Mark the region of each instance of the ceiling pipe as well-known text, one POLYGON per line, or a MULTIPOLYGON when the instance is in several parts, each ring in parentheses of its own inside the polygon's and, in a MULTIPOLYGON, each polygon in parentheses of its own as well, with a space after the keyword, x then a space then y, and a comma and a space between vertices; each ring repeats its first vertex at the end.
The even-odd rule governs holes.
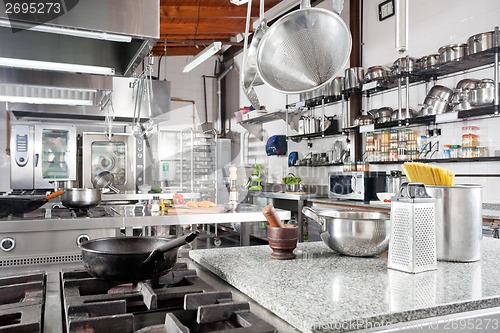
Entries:
POLYGON ((223 128, 223 124, 222 119, 223 119, 222 106, 222 83, 221 83, 225 76, 235 67, 232 63, 228 68, 227 68, 220 74, 216 77, 217 87, 217 114, 216 125, 215 129, 218 134, 218 136, 224 136, 225 132, 225 128, 223 128))

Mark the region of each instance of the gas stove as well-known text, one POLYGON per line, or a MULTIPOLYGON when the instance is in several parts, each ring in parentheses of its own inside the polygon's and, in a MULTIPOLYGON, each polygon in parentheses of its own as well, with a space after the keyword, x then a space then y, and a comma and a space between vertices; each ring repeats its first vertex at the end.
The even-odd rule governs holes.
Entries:
POLYGON ((35 272, 21 275, 16 275, 0 278, 0 331, 7 333, 42 332, 43 326, 43 318, 45 306, 46 292, 46 275, 42 272, 35 272))
POLYGON ((78 245, 90 239, 116 236, 120 234, 121 221, 114 218, 116 216, 111 207, 97 206, 82 210, 69 209, 65 207, 43 208, 27 213, 20 217, 11 217, 0 219, 0 267, 27 265, 61 262, 76 262, 81 261, 81 252, 78 245))
POLYGON ((78 268, 62 269, 58 271, 59 280, 58 289, 59 295, 46 295, 46 273, 39 272, 0 278, 1 297, 0 312, 0 332, 48 332, 44 327, 44 319, 53 323, 53 317, 43 312, 52 311, 60 312, 61 322, 56 332, 118 332, 122 333, 173 332, 268 333, 277 332, 276 328, 252 312, 248 302, 234 300, 231 291, 220 291, 197 275, 197 270, 189 269, 185 262, 180 262, 167 274, 154 281, 149 280, 135 284, 120 284, 93 278, 85 271, 78 268), (49 302, 60 299, 60 311, 49 302))

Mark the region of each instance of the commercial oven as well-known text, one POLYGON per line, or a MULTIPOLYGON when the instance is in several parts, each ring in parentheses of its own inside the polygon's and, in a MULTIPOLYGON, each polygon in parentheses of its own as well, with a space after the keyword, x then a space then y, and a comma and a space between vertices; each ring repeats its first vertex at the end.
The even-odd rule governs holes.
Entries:
POLYGON ((112 173, 114 177, 114 181, 113 185, 123 193, 123 192, 136 190, 136 185, 142 184, 144 180, 144 163, 143 140, 136 139, 132 134, 126 133, 114 133, 110 139, 103 133, 84 132, 82 143, 82 187, 92 187, 95 176, 104 171, 108 171, 112 173))
POLYGON ((11 154, 11 167, 10 176, 12 189, 17 190, 49 189, 54 187, 53 181, 75 181, 77 177, 77 133, 75 125, 64 125, 25 123, 17 123, 12 125, 10 146, 11 154))

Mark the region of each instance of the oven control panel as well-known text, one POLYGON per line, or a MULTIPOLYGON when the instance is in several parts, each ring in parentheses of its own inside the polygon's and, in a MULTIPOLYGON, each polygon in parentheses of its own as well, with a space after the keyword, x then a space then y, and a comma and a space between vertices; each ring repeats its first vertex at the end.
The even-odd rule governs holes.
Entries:
POLYGON ((15 160, 17 165, 22 167, 26 165, 28 161, 30 130, 29 126, 25 125, 14 125, 15 148, 15 152, 13 152, 15 155, 15 160))

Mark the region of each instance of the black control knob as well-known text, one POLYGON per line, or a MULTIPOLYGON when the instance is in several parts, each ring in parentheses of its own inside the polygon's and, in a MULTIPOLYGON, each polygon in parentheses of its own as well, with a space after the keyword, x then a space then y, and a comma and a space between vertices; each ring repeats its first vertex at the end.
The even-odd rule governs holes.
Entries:
POLYGON ((18 159, 20 160, 19 161, 22 163, 26 160, 22 157, 18 159))
POLYGON ((5 237, 7 238, 3 238, 0 242, 0 249, 5 252, 7 252, 12 251, 15 247, 15 243, 16 243, 14 239, 9 237, 5 237))

